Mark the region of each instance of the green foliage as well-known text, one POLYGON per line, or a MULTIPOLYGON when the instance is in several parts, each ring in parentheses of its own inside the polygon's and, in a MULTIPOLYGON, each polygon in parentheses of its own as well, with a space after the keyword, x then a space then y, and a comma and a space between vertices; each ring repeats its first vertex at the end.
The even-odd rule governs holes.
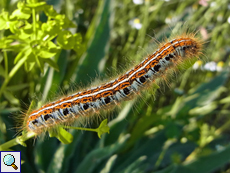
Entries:
POLYGON ((229 64, 229 15, 228 4, 227 0, 207 1, 146 1, 138 6, 129 0, 83 1, 85 0, 48 1, 55 5, 48 5, 43 1, 21 1, 16 4, 2 0, 0 4, 5 9, 1 12, 0 21, 0 46, 1 50, 0 57, 0 94, 0 141, 2 150, 10 149, 22 151, 22 158, 25 162, 22 166, 22 172, 97 172, 105 173, 130 172, 155 172, 159 173, 196 172, 212 172, 221 173, 229 171, 230 150, 229 141, 229 127, 230 123, 229 114, 230 99, 229 64), (167 83, 170 87, 162 85, 152 87, 154 91, 146 92, 138 99, 120 104, 119 109, 106 113, 109 123, 100 116, 96 117, 95 123, 88 123, 89 128, 70 127, 69 133, 61 127, 58 134, 50 133, 57 138, 34 139, 28 140, 35 134, 27 134, 14 138, 16 132, 10 129, 16 125, 11 117, 16 115, 18 110, 26 109, 23 103, 30 104, 30 99, 39 100, 38 107, 43 104, 45 100, 55 99, 54 93, 65 93, 72 90, 71 81, 81 88, 90 84, 93 79, 99 76, 105 79, 108 71, 114 76, 125 68, 122 64, 129 64, 129 62, 138 62, 147 54, 153 52, 153 46, 148 47, 155 39, 148 39, 148 35, 155 37, 160 41, 173 32, 177 33, 182 23, 195 27, 207 42, 204 47, 203 66, 195 71, 191 68, 184 71, 185 66, 179 67, 179 72, 167 83), (203 67, 208 61, 223 61, 222 71, 210 71, 203 67), (136 24, 142 24, 142 28, 136 29, 136 24), (86 131, 89 129, 99 134, 86 131))
POLYGON ((50 58, 56 55, 60 49, 73 49, 76 51, 78 51, 80 47, 81 37, 77 33, 73 35, 72 33, 63 29, 73 27, 77 27, 64 15, 58 14, 53 8, 52 6, 46 4, 45 2, 27 1, 27 3, 23 2, 19 2, 17 5, 17 9, 13 11, 13 12, 10 16, 8 12, 4 11, 0 14, 0 20, 2 24, 0 27, 0 30, 10 30, 12 34, 5 37, 0 40, 1 44, 0 47, 4 51, 14 51, 18 53, 14 60, 14 64, 16 64, 23 59, 23 61, 26 71, 31 71, 34 67, 35 63, 43 73, 44 65, 46 62, 52 67, 58 70, 58 65, 50 58), (39 20, 38 12, 43 11, 47 17, 47 21, 43 23, 39 20), (58 45, 54 44, 52 41, 56 36, 58 45), (32 23, 28 20, 32 17, 32 23))

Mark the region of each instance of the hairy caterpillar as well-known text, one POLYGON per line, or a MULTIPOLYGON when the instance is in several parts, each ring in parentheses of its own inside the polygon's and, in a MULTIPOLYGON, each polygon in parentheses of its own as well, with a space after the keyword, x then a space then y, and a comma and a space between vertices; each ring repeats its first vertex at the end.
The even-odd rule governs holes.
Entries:
POLYGON ((109 107, 112 107, 124 100, 128 100, 132 98, 131 96, 135 95, 164 75, 168 73, 170 69, 173 69, 186 60, 194 57, 198 57, 201 53, 202 47, 202 41, 195 37, 195 34, 183 34, 175 38, 160 45, 158 49, 153 53, 145 58, 144 60, 124 74, 113 80, 97 87, 90 88, 90 89, 73 94, 56 101, 46 104, 39 109, 32 111, 29 115, 25 117, 25 124, 27 131, 31 131, 37 134, 39 134, 60 124, 67 124, 76 121, 80 118, 89 116, 109 107))

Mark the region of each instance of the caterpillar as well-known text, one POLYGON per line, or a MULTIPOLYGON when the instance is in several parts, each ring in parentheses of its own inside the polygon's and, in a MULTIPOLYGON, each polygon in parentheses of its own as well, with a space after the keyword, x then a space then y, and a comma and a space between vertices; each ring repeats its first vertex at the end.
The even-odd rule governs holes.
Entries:
POLYGON ((52 129, 58 125, 70 123, 77 121, 80 117, 87 117, 104 109, 112 107, 123 101, 132 99, 135 95, 149 86, 171 70, 175 69, 180 64, 185 61, 195 57, 199 57, 202 51, 202 42, 199 38, 195 38, 195 34, 191 33, 189 34, 183 34, 161 44, 157 50, 148 56, 138 64, 117 78, 104 84, 81 91, 47 104, 36 110, 32 111, 29 115, 25 117, 25 124, 27 131, 31 131, 36 134, 40 134, 46 130, 52 129))

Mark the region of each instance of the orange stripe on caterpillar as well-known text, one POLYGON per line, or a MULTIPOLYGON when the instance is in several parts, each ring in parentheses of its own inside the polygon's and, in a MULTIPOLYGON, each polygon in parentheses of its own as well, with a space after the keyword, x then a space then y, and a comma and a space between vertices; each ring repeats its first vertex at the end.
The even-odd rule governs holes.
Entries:
POLYGON ((197 39, 192 34, 186 35, 179 38, 176 38, 164 44, 156 51, 152 54, 147 57, 140 63, 127 72, 116 79, 104 84, 97 87, 86 90, 69 96, 43 106, 39 109, 35 110, 25 119, 26 123, 26 127, 28 131, 32 131, 37 134, 38 134, 44 131, 44 129, 49 129, 54 127, 59 124, 63 124, 72 122, 76 120, 80 117, 88 116, 92 113, 94 113, 111 106, 115 105, 121 101, 131 99, 130 95, 134 95, 145 88, 148 84, 153 83, 156 79, 160 78, 162 74, 166 73, 170 68, 174 68, 178 64, 189 58, 197 56, 201 53, 202 45, 201 41, 197 39))

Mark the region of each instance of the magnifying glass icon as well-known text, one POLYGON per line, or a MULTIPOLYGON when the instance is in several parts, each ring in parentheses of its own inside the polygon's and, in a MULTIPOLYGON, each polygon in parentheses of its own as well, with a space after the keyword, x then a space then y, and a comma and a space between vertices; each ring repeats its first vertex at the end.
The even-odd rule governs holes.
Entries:
POLYGON ((8 166, 12 166, 16 171, 18 168, 15 164, 15 159, 13 155, 9 154, 8 154, 4 156, 3 160, 4 164, 8 166))

